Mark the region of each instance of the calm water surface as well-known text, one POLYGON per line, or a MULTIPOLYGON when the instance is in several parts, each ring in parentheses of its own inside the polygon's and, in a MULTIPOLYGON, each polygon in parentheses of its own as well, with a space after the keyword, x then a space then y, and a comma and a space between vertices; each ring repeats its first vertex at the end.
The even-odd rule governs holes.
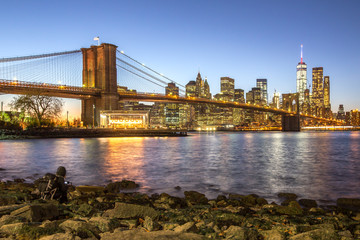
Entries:
POLYGON ((55 172, 58 165, 64 165, 68 171, 67 179, 75 185, 104 185, 110 181, 129 179, 140 183, 141 187, 140 191, 148 194, 166 192, 173 195, 183 196, 183 191, 194 190, 204 193, 210 198, 214 198, 219 194, 235 193, 244 194, 255 193, 273 201, 279 192, 295 192, 302 198, 309 198, 319 200, 335 200, 339 197, 360 197, 360 132, 310 132, 292 133, 270 132, 268 133, 238 133, 192 134, 187 137, 152 138, 148 137, 134 138, 53 139, 0 141, 0 169, 0 180, 11 180, 15 178, 24 178, 30 182, 48 172, 55 172), (180 191, 173 188, 180 185, 180 191))

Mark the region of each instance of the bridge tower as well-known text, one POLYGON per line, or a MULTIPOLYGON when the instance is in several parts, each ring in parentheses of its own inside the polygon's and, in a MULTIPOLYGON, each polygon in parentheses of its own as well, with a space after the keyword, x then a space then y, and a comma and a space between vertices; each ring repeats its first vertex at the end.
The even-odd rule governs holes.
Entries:
POLYGON ((101 89, 101 94, 97 97, 92 97, 88 99, 82 100, 82 109, 81 118, 85 126, 90 125, 99 126, 100 120, 100 110, 118 110, 119 96, 117 92, 117 80, 116 57, 116 52, 117 46, 108 43, 104 43, 98 46, 92 46, 89 48, 82 48, 83 60, 83 87, 93 87, 101 89))
POLYGON ((300 123, 300 110, 299 93, 294 93, 296 94, 283 94, 283 105, 285 106, 285 110, 290 111, 292 111, 295 106, 296 112, 296 114, 288 115, 283 115, 282 118, 282 131, 300 131, 301 128, 300 123), (294 101, 296 105, 292 106, 294 101))

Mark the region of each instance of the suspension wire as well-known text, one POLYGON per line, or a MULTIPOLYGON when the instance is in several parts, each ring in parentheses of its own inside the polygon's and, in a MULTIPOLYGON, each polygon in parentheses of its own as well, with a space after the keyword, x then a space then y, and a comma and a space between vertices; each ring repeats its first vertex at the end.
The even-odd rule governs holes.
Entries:
POLYGON ((68 51, 55 53, 46 54, 34 55, 18 57, 8 58, 0 58, 0 63, 5 62, 9 62, 18 61, 34 59, 41 58, 56 56, 64 55, 69 54, 78 53, 82 51, 80 50, 76 50, 72 51, 68 51))
POLYGON ((138 74, 119 65, 120 64, 116 64, 117 66, 137 76, 146 80, 163 88, 167 88, 164 86, 160 85, 160 84, 153 81, 138 74))
POLYGON ((173 80, 158 72, 143 64, 131 57, 125 54, 124 52, 118 50, 116 51, 122 54, 126 57, 137 63, 147 69, 153 72, 170 81, 173 82, 182 87, 185 88, 185 86, 173 80))
POLYGON ((146 72, 140 69, 125 61, 119 58, 115 58, 118 60, 123 63, 124 63, 129 66, 142 73, 162 83, 167 85, 169 83, 167 82, 166 82, 146 72))
MULTIPOLYGON (((144 74, 159 82, 161 82, 161 83, 166 85, 169 83, 167 82, 162 80, 142 70, 123 60, 119 58, 115 58, 119 61, 126 64, 127 65, 144 74)), ((184 93, 186 92, 182 89, 180 89, 178 90, 184 93)), ((121 67, 121 66, 117 64, 117 65, 121 67)), ((134 73, 134 74, 138 76, 138 75, 134 73)), ((125 69, 124 67, 123 69, 125 69)), ((132 71, 131 73, 133 73, 132 71)), ((162 85, 161 87, 163 87, 162 85)))

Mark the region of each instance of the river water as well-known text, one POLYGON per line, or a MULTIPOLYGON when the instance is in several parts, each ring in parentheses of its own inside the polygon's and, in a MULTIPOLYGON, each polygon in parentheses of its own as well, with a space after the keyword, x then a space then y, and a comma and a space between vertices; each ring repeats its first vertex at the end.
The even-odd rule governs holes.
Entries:
POLYGON ((120 138, 92 138, 16 140, 0 141, 0 181, 22 178, 32 181, 48 172, 55 172, 58 166, 63 165, 68 169, 67 179, 75 185, 104 185, 111 181, 119 181, 123 179, 133 180, 141 185, 139 191, 149 194, 165 192, 177 196, 183 196, 183 191, 194 190, 204 193, 208 198, 214 198, 218 195, 231 193, 246 194, 255 193, 269 200, 275 200, 278 192, 292 192, 298 194, 300 198, 307 198, 333 201, 340 197, 360 197, 360 132, 301 132, 292 133, 274 132, 246 133, 193 133, 186 137, 142 137, 120 138), (180 185, 181 190, 173 189, 180 185))

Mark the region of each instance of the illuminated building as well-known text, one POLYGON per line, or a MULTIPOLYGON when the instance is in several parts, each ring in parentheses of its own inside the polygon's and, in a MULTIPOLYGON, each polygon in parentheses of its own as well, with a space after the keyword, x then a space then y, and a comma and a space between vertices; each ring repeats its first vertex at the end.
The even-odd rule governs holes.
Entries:
POLYGON ((222 95, 223 93, 223 99, 226 101, 233 101, 234 97, 234 79, 229 77, 221 77, 220 79, 221 91, 222 95))
POLYGON ((312 104, 317 108, 322 108, 324 105, 324 93, 323 74, 323 69, 322 67, 312 68, 312 104))
POLYGON ((118 110, 110 111, 112 110, 109 110, 105 111, 100 111, 100 123, 102 127, 111 128, 128 128, 132 129, 137 128, 147 128, 149 125, 149 112, 147 111, 124 111, 118 110))
MULTIPOLYGON (((164 110, 165 118, 165 125, 168 127, 173 128, 178 127, 180 122, 179 115, 179 104, 175 103, 166 103, 165 106, 165 112, 164 110)), ((165 89, 165 93, 166 95, 175 96, 179 96, 179 87, 176 86, 175 83, 168 83, 168 85, 165 89)))
POLYGON ((350 117, 351 125, 354 126, 360 126, 360 111, 359 113, 358 109, 354 110, 351 110, 350 113, 350 117))
POLYGON ((297 68, 297 73, 296 92, 299 93, 299 102, 301 106, 304 103, 305 99, 305 91, 307 87, 307 66, 305 62, 303 62, 303 50, 302 52, 303 45, 301 45, 301 61, 298 63, 297 68))
POLYGON ((150 112, 150 126, 156 128, 162 127, 165 126, 165 104, 163 103, 155 102, 150 112))
POLYGON ((340 104, 338 110, 337 117, 335 117, 339 120, 345 120, 345 113, 343 104, 340 104))
POLYGON ((195 96, 201 98, 211 99, 211 97, 209 85, 206 78, 205 77, 205 82, 201 77, 201 76, 200 72, 199 72, 196 79, 195 84, 196 84, 195 91, 196 92, 195 96))
POLYGON ((267 83, 267 79, 257 79, 256 82, 257 88, 260 88, 260 92, 261 92, 260 96, 262 103, 262 105, 267 105, 268 101, 267 83))
POLYGON ((275 108, 279 109, 280 107, 280 94, 279 92, 275 92, 273 98, 272 103, 272 107, 275 108))
POLYGON ((234 89, 234 101, 240 103, 245 103, 244 92, 244 90, 242 89, 234 89))
POLYGON ((186 97, 196 97, 196 82, 194 81, 189 81, 189 82, 186 86, 186 97))
POLYGON ((331 109, 330 100, 330 81, 329 76, 325 76, 324 79, 324 107, 329 109, 330 107, 331 109))

